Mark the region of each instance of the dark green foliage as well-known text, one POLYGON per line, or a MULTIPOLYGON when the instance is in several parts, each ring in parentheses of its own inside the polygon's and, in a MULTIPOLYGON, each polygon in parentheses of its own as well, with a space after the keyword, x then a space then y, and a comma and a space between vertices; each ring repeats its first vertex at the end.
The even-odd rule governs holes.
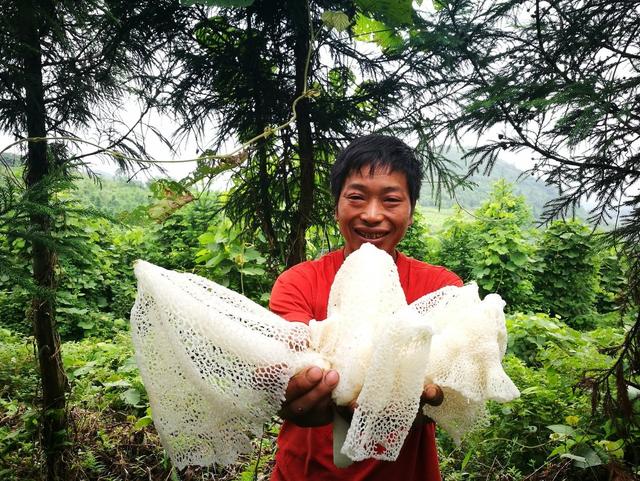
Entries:
POLYGON ((554 221, 544 232, 540 241, 538 253, 541 268, 535 280, 536 293, 544 299, 544 307, 553 315, 558 315, 573 327, 583 327, 587 321, 585 316, 592 312, 595 306, 596 295, 599 290, 598 275, 600 261, 595 240, 589 227, 578 221, 554 221))
MULTIPOLYGON (((65 191, 58 196, 74 212, 58 219, 63 245, 83 244, 78 254, 61 259, 58 310, 59 326, 67 339, 62 348, 70 384, 69 413, 75 427, 71 434, 70 480, 116 478, 139 481, 148 479, 149 467, 157 478, 166 479, 171 468, 155 433, 146 395, 133 361, 126 321, 136 288, 130 266, 138 256, 171 268, 203 274, 264 304, 278 267, 267 264, 264 239, 237 227, 219 211, 218 196, 202 196, 160 224, 148 222, 126 225, 90 213, 90 208, 74 199, 74 191, 65 191)), ((592 314, 600 328, 586 333, 569 328, 564 321, 545 314, 514 313, 508 317, 509 343, 505 367, 522 392, 522 398, 510 404, 490 406, 490 424, 469 436, 459 449, 440 434, 442 468, 445 479, 478 481, 488 479, 519 480, 540 468, 553 473, 560 461, 569 462, 567 479, 580 480, 585 471, 561 453, 579 456, 593 452, 603 461, 633 455, 637 439, 630 435, 626 444, 599 412, 591 416, 589 395, 573 388, 582 378, 583 370, 607 367, 615 345, 621 342, 624 333, 616 311, 606 316, 592 314)), ((8 480, 35 479, 37 469, 31 461, 39 448, 33 437, 37 427, 37 412, 32 407, 37 384, 32 341, 15 333, 23 330, 24 304, 5 281, 0 290, 0 312, 10 313, 0 323, 14 332, 0 329, 0 438, 0 452, 10 471, 0 471, 8 480)), ((468 272, 498 244, 512 248, 499 229, 522 238, 527 229, 528 211, 507 186, 501 183, 476 217, 464 218, 461 213, 447 221, 444 233, 434 237, 440 240, 439 260, 434 258, 427 216, 416 210, 413 231, 409 233, 400 249, 416 258, 425 255, 428 262, 442 262, 444 257, 467 260, 468 272), (492 232, 491 239, 478 240, 480 231, 492 232), (467 241, 460 241, 460 232, 465 233, 467 241)), ((263 446, 259 472, 269 474, 278 425, 273 425, 256 444, 263 446)), ((10 256, 15 267, 27 269, 23 241, 15 239, 10 243, 0 236, 0 255, 10 256)), ((314 256, 337 244, 335 232, 328 227, 327 237, 312 230, 308 231, 310 254, 314 256)), ((241 481, 252 478, 256 460, 248 459, 215 476, 241 481)), ((616 286, 616 262, 612 259, 609 265, 614 280, 598 284, 616 286)), ((199 481, 208 478, 207 470, 193 469, 192 476, 199 481)), ((87 190, 86 199, 100 198, 87 190)))
POLYGON ((399 251, 410 257, 427 262, 433 262, 434 258, 433 251, 433 242, 430 243, 429 229, 425 221, 424 216, 417 207, 413 214, 413 222, 407 231, 405 236, 397 247, 399 251))
MULTIPOLYGON (((482 479, 519 480, 532 473, 544 469, 552 479, 559 473, 561 464, 565 464, 562 480, 608 479, 606 463, 614 461, 618 463, 637 455, 637 434, 624 442, 602 413, 592 413, 589 393, 575 389, 575 385, 582 379, 584 371, 604 368, 614 360, 605 350, 622 342, 623 334, 620 330, 608 328, 585 332, 573 330, 560 321, 541 314, 516 314, 508 318, 507 324, 510 335, 508 353, 504 363, 506 371, 521 391, 521 397, 507 405, 490 404, 489 424, 467 437, 460 449, 455 449, 445 437, 441 441, 449 455, 444 457, 446 479, 482 479), (593 462, 592 469, 585 471, 580 459, 588 456, 593 462), (559 458, 567 454, 574 457, 559 458)), ((640 417, 640 404, 637 412, 640 417)))
POLYGON ((596 297, 596 308, 598 312, 610 312, 620 309, 624 304, 626 293, 629 293, 628 279, 629 277, 626 259, 621 255, 612 247, 607 247, 606 242, 603 242, 604 245, 599 246, 598 253, 599 267, 599 287, 596 297))
POLYGON ((220 284, 242 294, 255 301, 265 304, 269 297, 270 288, 275 280, 274 276, 267 272, 266 259, 252 242, 253 238, 260 243, 259 236, 252 236, 235 227, 228 218, 218 217, 215 223, 210 225, 207 230, 198 237, 200 248, 196 254, 195 260, 198 264, 198 272, 220 284))
POLYGON ((443 231, 439 234, 440 244, 437 254, 437 259, 436 263, 445 266, 457 274, 464 282, 468 282, 472 280, 471 271, 472 273, 473 259, 472 252, 470 248, 472 240, 475 234, 475 229, 474 224, 464 217, 462 211, 458 210, 443 223, 443 231))
POLYGON ((205 194, 176 212, 161 223, 146 231, 150 234, 148 239, 153 245, 148 254, 147 260, 169 269, 186 270, 193 270, 197 264, 196 257, 200 247, 199 237, 205 232, 210 225, 215 225, 221 218, 220 211, 222 207, 216 194, 205 194))
MULTIPOLYGON (((435 137, 442 136, 461 146, 465 132, 480 140, 467 152, 474 172, 490 170, 500 152, 521 152, 531 155, 531 173, 557 188, 558 198, 546 204, 546 220, 568 217, 588 197, 591 203, 590 220, 598 222, 616 218, 608 239, 629 260, 630 270, 627 301, 637 309, 640 293, 640 192, 636 187, 640 179, 640 142, 638 136, 640 124, 640 65, 638 61, 640 14, 635 0, 605 2, 561 0, 552 2, 504 0, 489 2, 477 0, 446 0, 435 14, 417 19, 408 44, 424 52, 423 73, 429 77, 429 92, 434 104, 431 127, 435 137)), ((607 389, 608 376, 615 376, 620 386, 640 373, 640 335, 627 338, 617 368, 591 386, 604 392, 603 403, 610 408, 611 414, 629 404, 624 395, 614 400, 607 389)), ((639 317, 634 333, 640 332, 639 317)))
POLYGON ((244 9, 221 9, 194 12, 194 24, 188 35, 177 37, 170 53, 176 72, 167 106, 182 119, 181 133, 196 131, 211 118, 217 119, 220 127, 210 141, 214 153, 233 137, 245 142, 290 121, 293 101, 305 92, 312 93, 297 102, 295 122, 257 142, 246 152, 247 158, 234 172, 234 184, 226 203, 227 213, 234 222, 251 232, 260 231, 265 239, 270 262, 290 265, 304 259, 305 232, 314 226, 320 229, 333 212, 333 202, 327 188, 328 168, 339 149, 356 136, 373 131, 386 131, 421 136, 419 150, 424 154, 429 180, 439 178, 438 189, 450 189, 455 182, 445 160, 427 141, 430 134, 420 107, 427 102, 417 70, 412 72, 413 53, 399 61, 392 44, 398 45, 401 30, 412 17, 410 2, 402 1, 404 14, 398 17, 398 2, 310 2, 306 1, 256 2, 244 9), (321 20, 328 9, 349 22, 348 30, 366 41, 382 42, 383 52, 372 50, 365 56, 353 48, 351 39, 321 20), (246 68, 238 69, 238 61, 246 68))
POLYGON ((533 286, 533 276, 538 267, 536 263, 536 250, 532 238, 533 232, 530 227, 531 215, 522 196, 515 196, 510 185, 503 181, 498 181, 495 185, 487 200, 474 214, 474 221, 467 221, 459 214, 448 222, 443 233, 438 257, 438 261, 460 275, 466 281, 475 280, 483 293, 498 292, 506 302, 509 310, 526 310, 536 307, 536 297, 533 286))
MULTIPOLYGON (((141 481, 150 479, 179 479, 164 451, 152 422, 152 412, 134 360, 130 337, 127 332, 120 332, 105 340, 91 338, 76 342, 64 342, 63 355, 69 378, 69 415, 72 427, 67 454, 68 469, 66 481, 106 480, 141 481)), ((34 360, 32 339, 15 336, 0 327, 0 409, 0 479, 8 481, 40 481, 40 466, 37 460, 38 443, 35 435, 38 424, 38 413, 32 406, 37 395, 38 379, 34 360)), ((218 467, 189 469, 190 480, 198 481, 222 479, 243 481, 251 476, 256 461, 244 458, 237 465, 224 469, 218 467)), ((273 455, 277 430, 272 426, 256 444, 263 443, 262 452, 273 455)), ((269 464, 263 460, 261 469, 269 469, 269 464)))
POLYGON ((531 221, 531 215, 522 197, 514 196, 510 186, 502 181, 495 184, 494 189, 487 202, 476 211, 476 235, 471 239, 470 247, 474 261, 471 276, 485 293, 499 292, 511 310, 526 310, 535 306, 533 283, 533 272, 537 269, 535 249, 531 242, 529 225, 531 221))
POLYGON ((147 113, 157 93, 150 89, 148 80, 158 72, 158 48, 166 41, 165 32, 176 27, 174 16, 180 8, 176 2, 155 2, 97 1, 84 2, 27 0, 18 2, 4 2, 0 23, 0 63, 3 67, 0 77, 0 129, 22 139, 27 139, 23 181, 15 184, 24 194, 26 216, 29 222, 10 226, 17 236, 26 240, 25 253, 31 267, 32 290, 29 317, 32 322, 42 389, 42 414, 39 427, 44 461, 43 477, 50 481, 64 479, 66 466, 63 453, 68 425, 65 392, 65 375, 56 323, 56 294, 59 259, 85 255, 84 246, 56 228, 64 223, 64 216, 75 209, 57 198, 62 189, 49 183, 68 179, 68 174, 81 164, 80 159, 104 150, 74 156, 66 144, 53 144, 51 138, 75 138, 74 131, 86 132, 96 128, 99 137, 104 133, 115 160, 125 167, 131 166, 121 154, 146 156, 144 144, 136 134, 142 117, 132 125, 120 128, 122 123, 117 116, 128 93, 144 92, 143 112, 147 113))

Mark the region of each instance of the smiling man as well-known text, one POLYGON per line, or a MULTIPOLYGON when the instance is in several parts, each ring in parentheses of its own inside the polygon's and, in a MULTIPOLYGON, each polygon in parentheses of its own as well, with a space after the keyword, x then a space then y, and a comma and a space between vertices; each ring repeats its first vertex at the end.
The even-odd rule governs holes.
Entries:
MULTIPOLYGON (((332 169, 331 188, 336 204, 335 216, 344 240, 344 248, 330 253, 317 260, 302 263, 283 273, 275 283, 270 300, 271 310, 288 320, 308 323, 312 319, 325 320, 330 289, 336 274, 346 257, 367 242, 389 253, 395 260, 401 284, 408 303, 447 285, 462 286, 461 280, 449 270, 406 257, 395 249, 411 224, 423 177, 421 165, 412 149, 394 136, 370 135, 355 140, 338 157, 332 169)), ((370 459, 340 469, 333 464, 332 428, 333 408, 330 394, 339 382, 339 374, 333 370, 324 371, 316 366, 311 366, 290 380, 280 415, 285 421, 281 429, 272 481, 386 481, 390 480, 413 481, 440 481, 433 422, 420 418, 415 421, 396 462, 389 462, 370 459)), ((438 386, 429 385, 424 388, 423 401, 435 405, 442 403, 442 391, 438 386)))

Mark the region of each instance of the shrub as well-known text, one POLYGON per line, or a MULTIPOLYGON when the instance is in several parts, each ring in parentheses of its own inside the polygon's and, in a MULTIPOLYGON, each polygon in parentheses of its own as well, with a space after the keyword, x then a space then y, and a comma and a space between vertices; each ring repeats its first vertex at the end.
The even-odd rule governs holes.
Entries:
POLYGON ((435 263, 445 266, 457 274, 465 282, 472 280, 471 276, 471 272, 473 268, 473 258, 471 248, 472 241, 477 233, 476 225, 472 222, 464 218, 461 210, 457 209, 455 214, 447 219, 444 223, 444 229, 440 236, 440 243, 436 253, 436 259, 435 263))
MULTIPOLYGON (((592 413, 590 391, 578 386, 586 372, 609 367, 613 361, 610 348, 620 343, 625 335, 621 329, 602 328, 589 332, 580 332, 545 314, 516 314, 508 317, 509 349, 503 363, 505 370, 521 391, 521 397, 507 404, 490 403, 488 423, 468 435, 459 449, 444 435, 439 433, 440 443, 445 453, 445 478, 472 480, 498 479, 515 481, 526 478, 533 473, 548 472, 550 476, 531 479, 553 479, 562 467, 564 474, 556 479, 577 480, 586 479, 585 459, 592 461, 589 475, 595 480, 606 480, 608 475, 604 466, 609 462, 622 463, 625 456, 630 459, 637 455, 638 437, 637 432, 624 440, 617 434, 610 421, 600 413, 592 413)), ((636 417, 631 423, 640 423, 640 400, 635 400, 636 417)))
POLYGON ((594 309, 598 285, 598 276, 599 264, 595 242, 588 227, 580 221, 555 221, 544 231, 539 246, 539 256, 541 260, 541 270, 536 274, 535 285, 536 291, 544 300, 544 307, 553 316, 561 316, 566 322, 575 327, 586 327, 586 318, 594 309))
POLYGON ((416 207, 413 216, 413 222, 407 231, 406 235, 398 245, 398 250, 408 256, 420 260, 427 262, 433 262, 433 241, 429 233, 429 228, 421 211, 416 207))

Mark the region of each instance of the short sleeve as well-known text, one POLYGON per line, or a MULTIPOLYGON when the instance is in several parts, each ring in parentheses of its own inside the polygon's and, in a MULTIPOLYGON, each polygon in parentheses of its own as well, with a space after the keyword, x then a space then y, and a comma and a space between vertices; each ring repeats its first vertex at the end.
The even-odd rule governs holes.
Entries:
POLYGON ((293 268, 282 273, 276 281, 272 289, 269 305, 271 311, 287 320, 308 323, 314 316, 311 302, 312 296, 313 286, 309 278, 302 273, 299 269, 293 268))
POLYGON ((464 284, 460 277, 448 269, 442 268, 439 273, 437 281, 436 281, 439 285, 438 289, 443 287, 450 286, 462 287, 464 284))

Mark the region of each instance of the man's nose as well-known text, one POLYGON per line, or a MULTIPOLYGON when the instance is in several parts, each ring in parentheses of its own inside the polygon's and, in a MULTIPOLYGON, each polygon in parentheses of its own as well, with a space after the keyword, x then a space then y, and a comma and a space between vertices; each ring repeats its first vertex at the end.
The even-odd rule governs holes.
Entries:
POLYGON ((376 201, 372 201, 367 203, 361 214, 361 219, 366 222, 370 223, 374 223, 379 222, 383 220, 383 210, 382 205, 376 201))

